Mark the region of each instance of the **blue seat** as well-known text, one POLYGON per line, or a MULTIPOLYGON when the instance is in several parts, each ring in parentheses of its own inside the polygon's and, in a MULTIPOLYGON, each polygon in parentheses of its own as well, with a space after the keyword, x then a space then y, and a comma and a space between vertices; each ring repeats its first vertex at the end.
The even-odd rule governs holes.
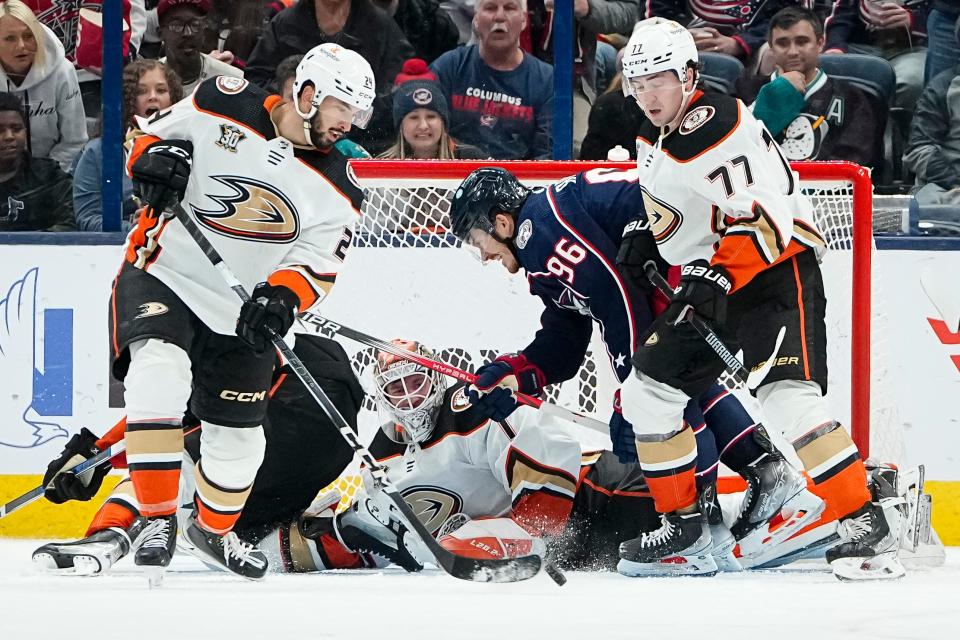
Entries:
POLYGON ((699 52, 699 58, 703 65, 701 73, 701 78, 711 89, 731 95, 736 95, 736 83, 745 70, 739 59, 724 54, 699 52))
POLYGON ((862 89, 878 97, 889 106, 892 102, 896 87, 896 79, 894 71, 889 62, 879 57, 860 54, 830 54, 820 56, 819 65, 828 75, 848 81, 862 89))

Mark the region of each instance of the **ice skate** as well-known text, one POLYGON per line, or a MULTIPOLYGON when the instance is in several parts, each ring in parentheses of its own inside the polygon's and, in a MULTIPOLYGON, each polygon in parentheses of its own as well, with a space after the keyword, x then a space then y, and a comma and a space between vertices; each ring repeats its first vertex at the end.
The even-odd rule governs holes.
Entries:
POLYGON ((175 515, 146 518, 141 532, 134 542, 135 551, 134 556, 135 564, 144 568, 151 588, 162 585, 165 569, 172 561, 177 535, 177 520, 175 515))
POLYGON ((662 526, 658 529, 622 543, 619 549, 620 560, 617 566, 618 573, 633 577, 688 575, 711 576, 718 572, 718 566, 713 555, 713 542, 709 526, 701 506, 697 511, 687 514, 674 512, 661 515, 662 526))
POLYGON ((702 502, 710 532, 712 541, 712 547, 711 551, 719 571, 728 572, 742 572, 743 568, 734 553, 737 542, 731 531, 724 522, 721 508, 717 498, 715 485, 711 485, 703 490, 702 502))
POLYGON ((871 485, 874 501, 867 503, 860 509, 841 520, 837 530, 842 542, 826 551, 826 558, 838 579, 846 581, 879 580, 897 579, 905 575, 905 570, 898 557, 900 542, 903 499, 896 494, 896 488, 883 478, 875 474, 871 485))
POLYGON ((754 438, 769 452, 756 462, 743 470, 748 486, 740 513, 731 530, 739 545, 741 557, 747 558, 763 553, 766 547, 774 546, 785 540, 821 515, 826 505, 821 499, 806 488, 806 478, 789 464, 780 452, 773 447, 761 426, 755 430, 754 438))
POLYGON ((268 568, 268 562, 265 554, 253 545, 240 540, 235 533, 229 532, 221 536, 202 529, 194 519, 186 528, 185 537, 193 547, 184 547, 208 566, 220 570, 225 570, 245 578, 255 580, 263 578, 268 568))
POLYGON ((141 521, 136 521, 129 531, 119 527, 114 527, 98 531, 85 538, 71 542, 46 544, 33 551, 32 559, 36 567, 42 571, 64 575, 75 575, 92 576, 101 574, 130 552, 132 544, 142 526, 141 521))

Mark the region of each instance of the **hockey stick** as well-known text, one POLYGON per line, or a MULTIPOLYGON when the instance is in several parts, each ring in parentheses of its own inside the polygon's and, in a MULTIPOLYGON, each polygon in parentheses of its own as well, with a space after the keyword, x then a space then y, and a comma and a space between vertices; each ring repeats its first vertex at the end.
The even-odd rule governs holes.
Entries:
MULTIPOLYGON (((119 441, 92 457, 83 461, 64 471, 65 472, 72 472, 77 475, 98 466, 125 451, 125 441, 119 441)), ((0 505, 0 519, 37 500, 45 494, 45 486, 41 485, 4 504, 0 505)))
POLYGON ((927 268, 919 275, 922 287, 927 296, 936 308, 945 324, 951 332, 956 333, 960 330, 960 299, 955 282, 949 282, 943 271, 927 268))
MULTIPOLYGON (((773 352, 757 370, 752 372, 748 371, 737 357, 729 350, 706 322, 697 316, 689 310, 685 319, 703 338, 725 364, 728 371, 736 381, 738 387, 745 386, 751 390, 756 389, 769 372, 778 353, 786 332, 786 327, 782 326, 778 334, 773 352)), ((655 263, 652 259, 646 263, 644 267, 647 277, 660 291, 668 300, 672 300, 674 290, 659 272, 655 263)))
MULTIPOLYGON (((436 560, 438 566, 451 575, 460 579, 481 582, 515 582, 535 577, 545 560, 536 554, 509 559, 493 560, 475 559, 453 554, 438 543, 413 512, 403 497, 390 481, 383 468, 379 466, 366 447, 361 444, 345 419, 298 357, 280 335, 266 327, 270 340, 346 441, 367 467, 379 486, 391 500, 436 560)), ((245 302, 250 301, 250 296, 197 225, 177 202, 173 207, 175 215, 211 263, 217 269, 227 285, 245 302)), ((552 572, 547 573, 557 582, 552 572)))
MULTIPOLYGON (((475 383, 476 375, 443 362, 430 359, 402 348, 392 343, 355 330, 311 312, 301 315, 302 320, 309 323, 319 331, 331 334, 338 334, 365 345, 394 355, 469 384, 475 383)), ((546 402, 538 398, 517 392, 515 395, 520 403, 539 410, 545 414, 555 416, 609 436, 609 425, 601 421, 554 404, 546 402)))

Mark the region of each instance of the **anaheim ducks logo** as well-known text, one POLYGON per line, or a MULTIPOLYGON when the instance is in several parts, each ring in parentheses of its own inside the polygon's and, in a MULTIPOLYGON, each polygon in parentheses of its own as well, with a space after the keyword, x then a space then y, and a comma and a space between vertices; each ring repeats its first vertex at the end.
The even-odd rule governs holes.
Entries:
POLYGON ((665 202, 654 197, 645 189, 641 187, 642 199, 650 230, 658 244, 663 243, 670 239, 681 226, 683 219, 682 214, 665 202))
POLYGON ((224 175, 210 177, 228 189, 228 194, 207 194, 207 198, 216 204, 217 208, 203 209, 191 204, 193 212, 201 224, 222 235, 261 242, 286 243, 294 241, 299 236, 299 217, 293 203, 281 192, 271 185, 246 177, 224 175))
POLYGON ((450 516, 461 511, 462 503, 461 497, 450 491, 433 486, 415 486, 401 492, 405 500, 413 512, 430 533, 434 534, 450 516))

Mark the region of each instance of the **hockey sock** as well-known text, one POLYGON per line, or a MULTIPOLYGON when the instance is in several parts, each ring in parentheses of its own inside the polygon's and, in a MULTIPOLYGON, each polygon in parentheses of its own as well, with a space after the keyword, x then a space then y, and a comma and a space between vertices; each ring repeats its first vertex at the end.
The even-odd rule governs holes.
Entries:
POLYGON ((832 516, 838 519, 861 508, 871 497, 867 484, 867 474, 859 453, 849 434, 837 422, 831 421, 814 429, 792 443, 813 483, 811 491, 827 502, 828 513, 823 518, 832 516))
POLYGON ((109 497, 96 513, 87 530, 84 537, 87 537, 99 531, 114 527, 128 529, 140 514, 132 481, 128 478, 120 482, 114 489, 109 497))
POLYGON ((716 441, 712 432, 707 428, 705 423, 701 420, 700 422, 689 422, 692 426, 696 440, 697 457, 696 482, 698 492, 705 487, 715 484, 717 479, 719 463, 716 441))
POLYGON ((654 500, 656 510, 660 513, 666 513, 688 508, 696 503, 696 486, 695 469, 697 461, 697 453, 696 440, 692 428, 685 424, 683 429, 665 440, 655 441, 646 441, 638 438, 636 442, 639 463, 654 500))
POLYGON ((196 489, 195 498, 198 525, 209 532, 222 535, 230 531, 239 518, 264 455, 265 441, 262 427, 231 428, 203 422, 201 433, 201 452, 200 459, 195 468, 196 489))
POLYGON ((183 433, 179 417, 173 421, 128 422, 126 432, 128 468, 141 514, 147 517, 174 515, 178 504, 179 481, 183 452, 183 433))
POLYGON ((766 452, 751 436, 756 423, 736 397, 719 385, 715 385, 698 398, 708 429, 713 432, 720 455, 720 460, 732 470, 738 473, 749 465, 763 456, 766 452))

